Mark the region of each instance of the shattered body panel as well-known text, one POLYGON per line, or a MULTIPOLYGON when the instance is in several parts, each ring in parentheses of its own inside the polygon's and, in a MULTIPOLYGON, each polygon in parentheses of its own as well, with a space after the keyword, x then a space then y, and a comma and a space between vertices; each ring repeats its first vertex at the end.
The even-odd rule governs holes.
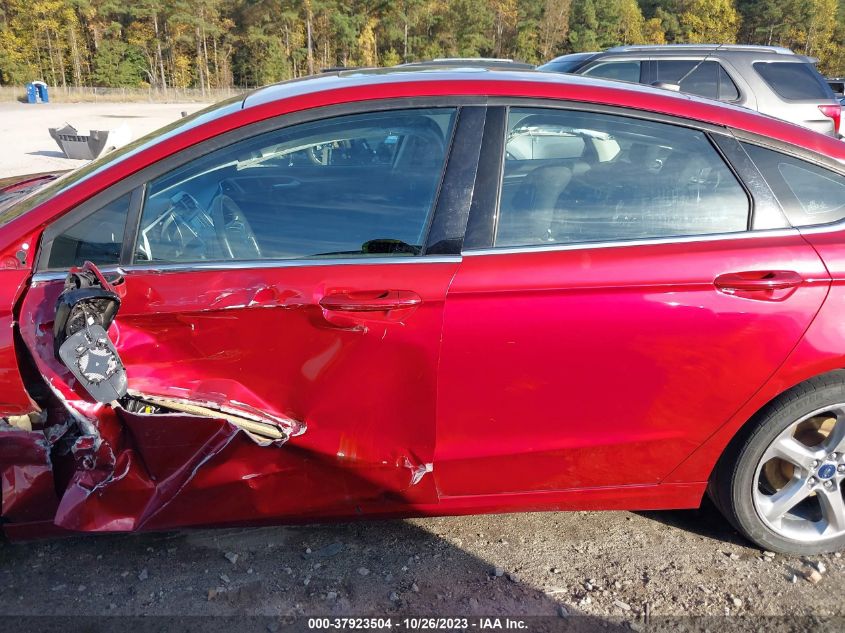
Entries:
MULTIPOLYGON (((301 513, 353 512, 365 505, 393 507, 399 504, 436 502, 437 494, 431 473, 434 447, 435 370, 445 291, 456 264, 414 265, 423 302, 412 308, 413 323, 403 321, 407 314, 326 315, 318 300, 326 291, 326 266, 285 272, 266 268, 245 272, 238 278, 212 271, 177 274, 129 274, 112 289, 120 298, 120 313, 108 332, 127 370, 130 398, 141 403, 134 412, 122 404, 97 402, 55 353, 53 315, 67 284, 56 281, 35 284, 21 304, 21 321, 23 338, 47 384, 84 431, 72 445, 73 473, 64 487, 54 524, 70 531, 123 531, 297 516, 301 513), (278 425, 280 439, 259 438, 225 419, 229 413, 278 425), (219 411, 220 417, 206 417, 178 411, 146 413, 143 405, 168 403, 178 409, 219 411), (358 368, 374 362, 384 371, 365 375, 358 368), (400 411, 407 424, 390 423, 400 411), (292 437, 293 445, 278 449, 292 437)), ((336 269, 332 281, 345 290, 354 289, 360 269, 352 267, 345 281, 336 269)), ((395 267, 384 266, 381 282, 389 286, 399 281, 395 267)))

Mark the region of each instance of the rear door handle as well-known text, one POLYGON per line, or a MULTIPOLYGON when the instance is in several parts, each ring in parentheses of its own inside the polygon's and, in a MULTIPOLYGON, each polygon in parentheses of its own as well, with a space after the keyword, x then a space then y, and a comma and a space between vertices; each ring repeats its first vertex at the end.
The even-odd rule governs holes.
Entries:
POLYGON ((772 270, 748 271, 721 274, 714 281, 715 287, 726 294, 771 300, 781 300, 788 296, 805 281, 801 275, 794 271, 772 270))
POLYGON ((329 311, 344 312, 386 312, 405 309, 415 308, 422 303, 421 297, 416 292, 405 290, 379 290, 373 291, 338 292, 324 296, 319 303, 322 308, 329 311))

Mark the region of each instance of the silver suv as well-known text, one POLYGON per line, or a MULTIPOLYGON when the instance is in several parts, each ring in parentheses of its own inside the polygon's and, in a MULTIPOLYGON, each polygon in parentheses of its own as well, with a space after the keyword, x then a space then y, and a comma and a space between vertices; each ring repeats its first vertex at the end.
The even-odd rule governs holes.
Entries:
POLYGON ((571 73, 660 86, 747 107, 832 136, 838 136, 841 107, 830 87, 816 69, 813 60, 782 47, 733 45, 664 45, 660 46, 625 46, 612 48, 603 52, 577 53, 558 57, 538 68, 544 71, 571 73))

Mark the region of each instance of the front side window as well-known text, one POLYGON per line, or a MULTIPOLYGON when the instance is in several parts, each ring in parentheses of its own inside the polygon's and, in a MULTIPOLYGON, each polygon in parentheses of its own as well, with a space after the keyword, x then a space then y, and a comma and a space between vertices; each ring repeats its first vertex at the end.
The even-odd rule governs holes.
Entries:
POLYGON ((630 240, 745 231, 748 227, 750 204, 743 188, 703 132, 667 124, 606 114, 549 109, 511 108, 509 115, 506 153, 495 246, 532 246, 630 240))
POLYGON ((768 182, 778 199, 790 223, 794 226, 803 226, 841 221, 845 216, 845 176, 809 162, 749 143, 743 143, 744 148, 768 182))
POLYGON ((130 204, 130 194, 126 194, 87 216, 54 238, 50 248, 47 269, 65 269, 75 266, 80 266, 88 260, 99 266, 117 265, 119 262, 125 227, 130 204))
POLYGON ((399 255, 412 256, 421 252, 444 165, 456 113, 454 107, 390 111, 344 116, 296 125, 259 135, 205 155, 149 183, 147 188, 135 250, 135 262, 183 262, 399 255))

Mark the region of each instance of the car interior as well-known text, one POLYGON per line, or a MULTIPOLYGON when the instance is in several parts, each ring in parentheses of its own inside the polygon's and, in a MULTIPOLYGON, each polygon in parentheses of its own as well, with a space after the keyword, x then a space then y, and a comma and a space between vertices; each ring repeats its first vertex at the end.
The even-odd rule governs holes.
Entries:
MULTIPOLYGON (((336 117, 264 133, 199 157, 148 183, 135 251, 135 262, 187 262, 334 257, 409 256, 420 254, 442 173, 454 123, 454 107, 391 111, 336 117)), ((746 193, 704 132, 660 122, 585 111, 511 107, 495 246, 526 246, 630 240, 743 231, 748 229, 750 203, 746 193)), ((50 256, 50 268, 60 268, 73 261, 117 262, 129 200, 127 195, 74 226, 56 240, 50 256)))
POLYGON ((743 231, 747 229, 749 205, 747 195, 705 135, 698 131, 665 124, 601 114, 574 112, 511 111, 496 243, 505 246, 628 240, 659 237, 743 231))
POLYGON ((454 109, 396 111, 339 117, 271 132, 211 153, 149 184, 134 261, 176 262, 239 259, 281 259, 328 256, 409 255, 419 254, 443 167, 454 118, 454 109))

